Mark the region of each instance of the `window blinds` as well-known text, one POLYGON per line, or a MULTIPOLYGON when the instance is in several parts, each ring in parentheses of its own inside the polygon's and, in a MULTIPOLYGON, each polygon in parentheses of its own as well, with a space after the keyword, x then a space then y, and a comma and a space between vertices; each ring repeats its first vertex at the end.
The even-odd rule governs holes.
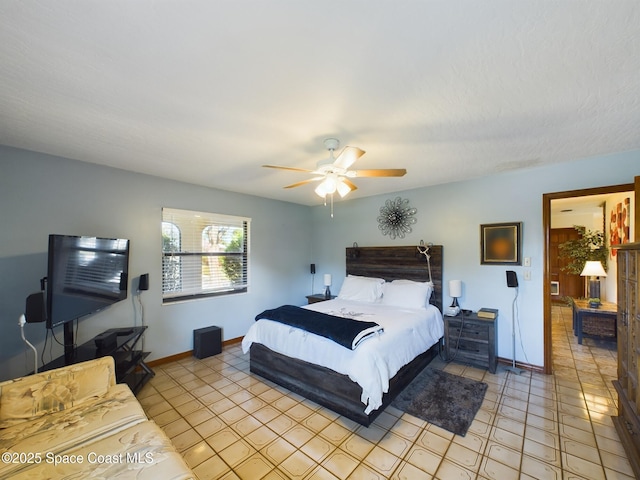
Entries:
POLYGON ((248 285, 249 232, 250 218, 232 216, 212 213, 163 208, 162 215, 163 261, 163 301, 168 302, 203 296, 220 295, 247 291, 248 285))

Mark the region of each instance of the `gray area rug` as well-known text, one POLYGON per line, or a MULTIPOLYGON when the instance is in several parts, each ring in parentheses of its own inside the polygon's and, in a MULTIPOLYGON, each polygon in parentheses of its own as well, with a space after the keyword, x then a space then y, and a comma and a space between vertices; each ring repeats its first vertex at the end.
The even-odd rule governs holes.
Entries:
POLYGON ((465 436, 468 429, 483 401, 488 385, 484 383, 427 367, 394 399, 391 405, 396 408, 458 435, 465 436))

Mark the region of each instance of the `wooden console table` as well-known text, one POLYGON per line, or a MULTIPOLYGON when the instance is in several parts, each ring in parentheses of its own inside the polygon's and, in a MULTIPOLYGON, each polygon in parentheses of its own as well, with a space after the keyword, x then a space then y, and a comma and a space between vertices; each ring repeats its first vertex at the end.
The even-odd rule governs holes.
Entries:
POLYGON ((599 308, 590 308, 588 300, 572 298, 573 314, 573 327, 574 333, 578 338, 578 344, 582 344, 583 334, 603 337, 616 338, 617 334, 617 329, 616 325, 617 319, 617 304, 610 302, 602 302, 599 308))

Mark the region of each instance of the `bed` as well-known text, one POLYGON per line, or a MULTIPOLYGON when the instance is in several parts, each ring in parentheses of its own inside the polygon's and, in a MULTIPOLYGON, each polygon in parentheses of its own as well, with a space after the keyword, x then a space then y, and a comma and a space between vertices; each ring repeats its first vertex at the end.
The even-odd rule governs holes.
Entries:
POLYGON ((442 246, 360 247, 346 248, 346 273, 351 276, 383 279, 387 282, 406 280, 414 282, 432 282, 433 290, 428 307, 419 309, 389 305, 376 305, 340 298, 307 306, 311 310, 360 319, 374 320, 386 329, 383 334, 365 341, 353 351, 335 344, 333 352, 325 356, 329 361, 319 362, 315 357, 300 355, 300 350, 307 353, 327 346, 331 341, 306 332, 302 332, 285 325, 264 326, 275 322, 261 320, 253 325, 243 340, 243 349, 250 351, 250 371, 255 373, 367 427, 412 379, 437 355, 442 334, 442 246), (390 360, 383 362, 376 360, 374 351, 382 339, 396 346, 390 360), (299 334, 298 341, 289 343, 298 347, 298 352, 288 353, 276 339, 299 334), (413 324, 416 314, 432 318, 427 327, 420 323, 413 324), (357 377, 373 364, 384 363, 370 368, 375 373, 370 377, 357 377))

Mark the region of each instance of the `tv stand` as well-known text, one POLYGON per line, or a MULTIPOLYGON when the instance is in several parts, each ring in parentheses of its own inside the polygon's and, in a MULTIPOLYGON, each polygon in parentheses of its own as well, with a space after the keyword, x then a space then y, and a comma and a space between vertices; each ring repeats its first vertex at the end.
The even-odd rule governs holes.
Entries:
POLYGON ((76 351, 74 334, 73 329, 73 322, 67 322, 63 325, 64 345, 64 350, 65 366, 77 362, 72 362, 76 351))
MULTIPOLYGON (((65 339, 65 354, 43 366, 40 371, 44 371, 86 361, 105 356, 111 356, 115 359, 116 371, 116 382, 121 383, 127 383, 133 392, 137 393, 147 381, 155 375, 154 371, 143 361, 150 353, 135 348, 148 326, 139 326, 108 329, 104 334, 114 333, 118 336, 115 345, 102 349, 98 348, 93 339, 74 348, 72 343, 68 344, 65 339)), ((65 337, 67 325, 71 326, 71 324, 65 324, 65 337)))

